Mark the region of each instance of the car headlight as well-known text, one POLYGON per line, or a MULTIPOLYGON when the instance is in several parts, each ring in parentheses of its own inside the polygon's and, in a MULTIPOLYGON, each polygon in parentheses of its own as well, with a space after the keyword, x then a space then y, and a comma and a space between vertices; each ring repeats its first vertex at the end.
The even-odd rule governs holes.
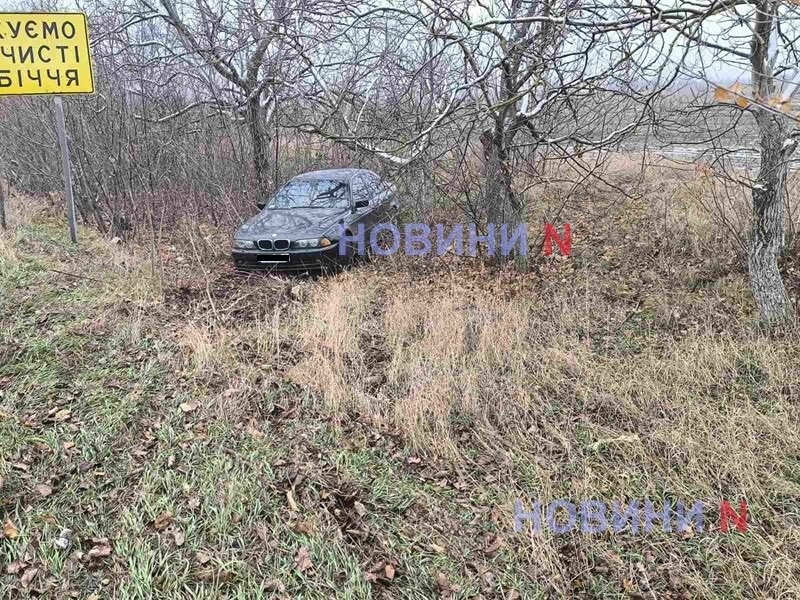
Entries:
POLYGON ((315 248, 320 245, 320 239, 306 239, 298 240, 294 241, 294 247, 300 249, 315 248))
POLYGON ((237 249, 252 249, 256 248, 254 240, 233 239, 233 247, 237 249))

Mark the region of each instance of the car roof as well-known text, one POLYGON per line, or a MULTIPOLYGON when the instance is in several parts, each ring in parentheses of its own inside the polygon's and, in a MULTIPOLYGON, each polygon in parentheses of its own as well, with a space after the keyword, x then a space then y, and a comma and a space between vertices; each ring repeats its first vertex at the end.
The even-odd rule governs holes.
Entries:
POLYGON ((348 168, 333 169, 313 171, 302 174, 291 179, 294 181, 322 180, 336 181, 348 181, 358 174, 368 174, 373 176, 377 176, 374 172, 366 169, 348 168))

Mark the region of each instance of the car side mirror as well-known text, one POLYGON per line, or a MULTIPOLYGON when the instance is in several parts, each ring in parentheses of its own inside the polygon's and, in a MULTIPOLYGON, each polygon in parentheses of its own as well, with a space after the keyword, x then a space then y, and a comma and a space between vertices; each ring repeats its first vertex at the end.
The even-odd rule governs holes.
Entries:
POLYGON ((367 200, 357 200, 354 205, 355 209, 365 208, 369 206, 369 201, 367 200))

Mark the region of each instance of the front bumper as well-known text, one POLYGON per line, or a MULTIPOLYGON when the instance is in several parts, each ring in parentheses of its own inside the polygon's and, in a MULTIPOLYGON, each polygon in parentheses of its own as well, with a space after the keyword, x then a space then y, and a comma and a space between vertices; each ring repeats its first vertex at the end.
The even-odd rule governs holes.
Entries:
POLYGON ((304 250, 290 250, 283 252, 267 252, 256 250, 242 250, 236 249, 232 251, 232 257, 236 268, 240 270, 257 271, 308 271, 335 268, 346 263, 346 257, 339 257, 339 246, 337 242, 328 247, 304 250))

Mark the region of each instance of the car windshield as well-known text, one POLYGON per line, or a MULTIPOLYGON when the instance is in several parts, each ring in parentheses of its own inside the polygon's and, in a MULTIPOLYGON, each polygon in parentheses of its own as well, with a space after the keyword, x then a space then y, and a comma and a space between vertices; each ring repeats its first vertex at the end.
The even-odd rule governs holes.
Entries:
POLYGON ((276 194, 267 205, 267 209, 318 208, 349 208, 349 201, 348 184, 340 181, 320 180, 296 180, 289 182, 280 190, 276 194))

